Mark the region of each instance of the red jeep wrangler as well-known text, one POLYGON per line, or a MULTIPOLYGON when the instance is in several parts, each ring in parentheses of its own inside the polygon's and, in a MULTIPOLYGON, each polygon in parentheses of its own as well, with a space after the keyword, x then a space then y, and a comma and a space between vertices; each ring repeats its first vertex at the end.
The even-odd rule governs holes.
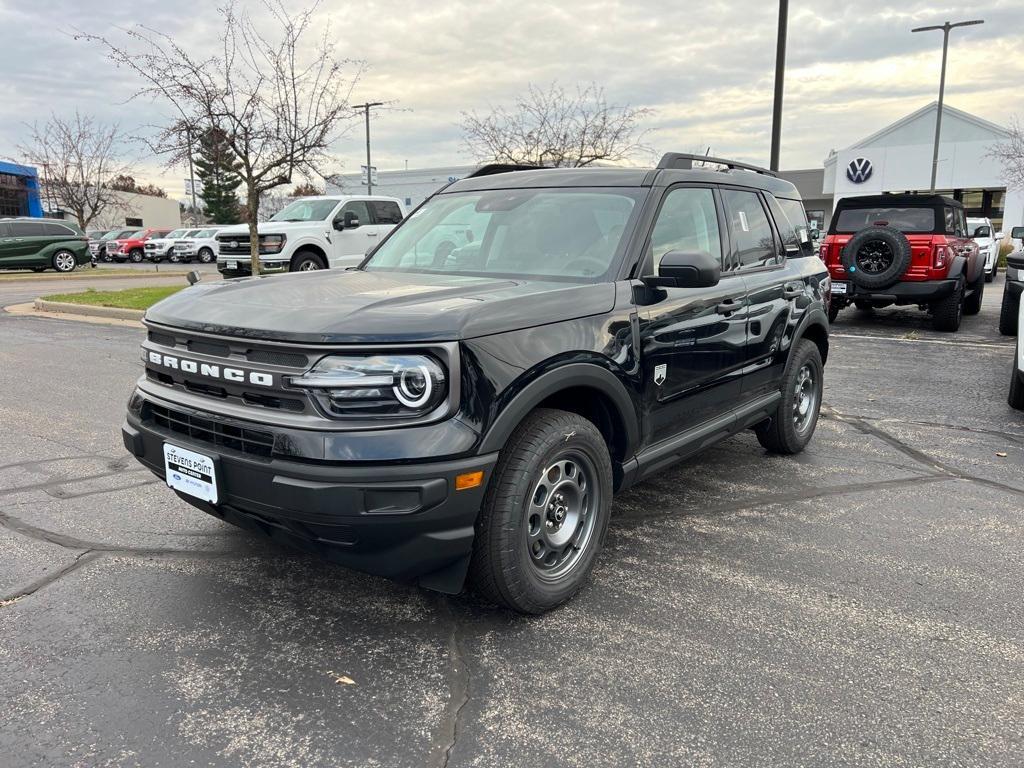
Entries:
POLYGON ((934 327, 940 331, 956 332, 964 314, 973 315, 980 311, 985 283, 984 261, 980 256, 978 246, 969 236, 963 205, 956 200, 936 195, 885 195, 844 198, 838 202, 826 237, 820 248, 820 257, 828 267, 832 281, 829 317, 833 322, 839 311, 851 304, 864 311, 891 305, 916 305, 932 313, 934 327))

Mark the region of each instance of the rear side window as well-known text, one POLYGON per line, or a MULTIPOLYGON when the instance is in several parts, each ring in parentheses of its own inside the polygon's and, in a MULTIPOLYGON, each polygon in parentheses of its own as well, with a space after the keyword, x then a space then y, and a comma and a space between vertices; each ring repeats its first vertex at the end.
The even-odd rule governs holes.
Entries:
POLYGON ((730 231, 735 252, 737 256, 740 269, 749 269, 776 264, 780 261, 773 232, 766 212, 757 193, 744 190, 724 189, 722 191, 728 213, 730 231))
POLYGON ((369 204, 375 219, 375 224, 397 224, 401 222, 402 218, 401 210, 397 203, 390 201, 370 201, 369 204))
MULTIPOLYGON (((904 233, 931 233, 935 231, 936 224, 934 208, 923 207, 886 207, 848 208, 841 210, 835 220, 835 233, 854 233, 868 227, 877 225, 893 227, 904 233)), ((953 208, 945 209, 951 213, 953 208)))
POLYGON ((810 239, 810 230, 803 204, 799 201, 769 196, 770 200, 777 205, 778 210, 774 210, 777 228, 790 257, 797 257, 814 255, 814 249, 810 239))
POLYGON ((68 237, 75 237, 76 233, 69 228, 59 224, 49 223, 44 223, 43 226, 45 235, 49 236, 68 237))

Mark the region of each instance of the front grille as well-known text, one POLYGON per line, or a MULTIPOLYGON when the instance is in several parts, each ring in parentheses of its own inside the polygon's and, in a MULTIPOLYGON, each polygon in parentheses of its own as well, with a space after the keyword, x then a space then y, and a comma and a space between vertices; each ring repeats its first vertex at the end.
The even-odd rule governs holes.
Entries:
POLYGON ((246 357, 248 361, 255 363, 260 363, 277 365, 298 368, 306 368, 308 365, 308 358, 304 355, 300 354, 272 351, 274 350, 248 350, 246 357))
POLYGON ((187 347, 189 351, 194 353, 222 357, 229 357, 231 353, 230 345, 223 343, 218 343, 199 340, 188 340, 187 347))
POLYGON ((147 402, 144 407, 142 416, 144 421, 150 421, 157 426, 167 430, 213 446, 238 451, 250 455, 268 458, 273 455, 274 437, 270 432, 231 425, 214 419, 195 416, 184 412, 147 402))
POLYGON ((173 336, 153 331, 149 331, 148 336, 149 341, 162 346, 171 347, 175 347, 177 343, 176 339, 173 336))

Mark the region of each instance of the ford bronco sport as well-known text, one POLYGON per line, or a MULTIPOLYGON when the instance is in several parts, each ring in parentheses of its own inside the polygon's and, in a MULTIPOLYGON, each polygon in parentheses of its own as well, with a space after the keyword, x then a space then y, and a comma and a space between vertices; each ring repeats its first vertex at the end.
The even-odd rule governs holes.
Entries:
POLYGON ((723 169, 693 168, 694 157, 669 153, 655 169, 517 169, 489 166, 440 190, 393 230, 355 270, 198 284, 150 308, 141 354, 145 370, 131 398, 123 433, 125 447, 188 502, 221 519, 307 549, 354 568, 454 594, 468 580, 486 598, 520 612, 542 612, 567 600, 584 584, 604 541, 615 492, 748 427, 767 450, 785 455, 800 452, 815 433, 828 348, 828 273, 813 249, 796 187, 764 170, 712 158, 695 158, 723 169), (437 232, 455 226, 478 233, 452 248, 437 249, 437 232))
POLYGON ((845 198, 838 202, 820 253, 832 277, 830 318, 833 322, 841 309, 852 304, 863 311, 890 305, 916 305, 931 312, 936 331, 958 331, 963 314, 972 315, 980 312, 985 283, 984 259, 980 256, 978 246, 969 236, 963 205, 954 199, 935 195, 890 195, 845 198))

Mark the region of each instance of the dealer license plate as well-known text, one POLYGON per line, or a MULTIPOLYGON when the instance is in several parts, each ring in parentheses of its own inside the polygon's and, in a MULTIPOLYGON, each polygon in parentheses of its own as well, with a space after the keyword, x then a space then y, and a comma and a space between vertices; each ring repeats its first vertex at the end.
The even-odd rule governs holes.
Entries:
POLYGON ((831 286, 831 294, 847 294, 848 290, 848 285, 844 282, 833 282, 831 286))
POLYGON ((238 262, 233 260, 227 262, 227 268, 231 270, 237 270, 238 268, 238 262))
POLYGON ((218 491, 216 477, 216 469, 212 458, 165 442, 164 450, 166 482, 170 487, 192 496, 213 504, 218 503, 218 491))

